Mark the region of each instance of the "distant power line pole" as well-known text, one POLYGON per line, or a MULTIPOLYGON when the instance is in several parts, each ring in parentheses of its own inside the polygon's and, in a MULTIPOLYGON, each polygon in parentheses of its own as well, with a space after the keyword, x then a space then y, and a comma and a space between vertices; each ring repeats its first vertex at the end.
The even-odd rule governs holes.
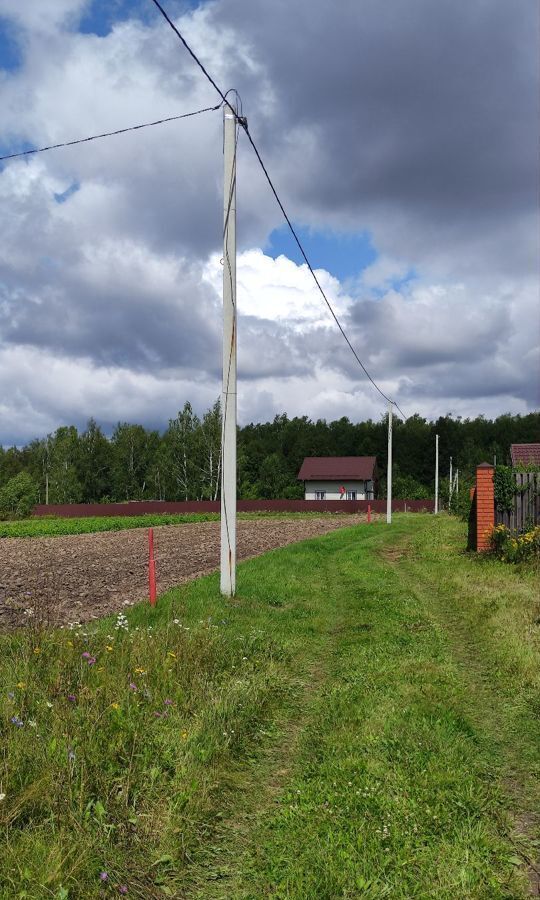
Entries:
POLYGON ((436 434, 436 442, 435 465, 435 506, 434 510, 435 514, 438 514, 439 485, 439 436, 440 435, 436 434))
POLYGON ((450 456, 449 479, 449 510, 452 502, 453 484, 453 477, 452 456, 450 456))
POLYGON ((387 509, 386 518, 387 524, 391 524, 392 518, 392 425, 393 405, 392 401, 389 401, 388 406, 388 442, 387 465, 387 509))
POLYGON ((236 290, 236 171, 237 117, 229 105, 224 105, 224 223, 223 246, 223 374, 222 397, 222 455, 221 478, 221 551, 220 582, 221 594, 234 597, 236 585, 236 453, 237 427, 237 358, 236 353, 237 339, 236 290))

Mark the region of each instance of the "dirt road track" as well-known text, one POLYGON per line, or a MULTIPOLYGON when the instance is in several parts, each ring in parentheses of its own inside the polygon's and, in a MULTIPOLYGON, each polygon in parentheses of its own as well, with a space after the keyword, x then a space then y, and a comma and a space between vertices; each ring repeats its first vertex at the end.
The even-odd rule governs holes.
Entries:
MULTIPOLYGON (((36 618, 55 624, 89 620, 123 608, 126 602, 135 602, 147 597, 147 530, 141 528, 127 531, 40 538, 0 538, 0 628, 13 627, 36 618)), ((214 570, 219 566, 219 521, 154 528, 159 592, 214 570)), ((285 545, 357 523, 363 516, 328 515, 315 518, 265 518, 238 521, 238 559, 242 560, 285 545)))

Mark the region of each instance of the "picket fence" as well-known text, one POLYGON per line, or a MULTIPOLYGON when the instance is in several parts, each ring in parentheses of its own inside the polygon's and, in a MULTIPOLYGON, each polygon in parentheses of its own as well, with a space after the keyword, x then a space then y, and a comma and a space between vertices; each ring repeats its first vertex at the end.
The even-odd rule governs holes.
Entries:
POLYGON ((512 510, 502 510, 496 507, 496 524, 503 524, 512 531, 520 533, 535 525, 540 524, 540 472, 513 472, 516 485, 514 496, 512 510))

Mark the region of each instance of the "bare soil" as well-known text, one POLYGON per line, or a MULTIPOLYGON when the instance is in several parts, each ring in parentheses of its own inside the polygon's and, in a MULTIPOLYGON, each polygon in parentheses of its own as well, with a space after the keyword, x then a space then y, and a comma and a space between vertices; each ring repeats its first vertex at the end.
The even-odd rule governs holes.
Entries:
MULTIPOLYGON (((0 628, 13 628, 30 621, 53 625, 88 621, 117 611, 148 596, 148 538, 146 528, 125 531, 49 537, 0 539, 0 628)), ((153 528, 159 594, 175 585, 214 571, 219 565, 220 543, 220 522, 206 522, 153 528)), ((246 559, 285 545, 358 523, 365 517, 337 515, 299 519, 264 518, 238 521, 237 560, 246 559)))

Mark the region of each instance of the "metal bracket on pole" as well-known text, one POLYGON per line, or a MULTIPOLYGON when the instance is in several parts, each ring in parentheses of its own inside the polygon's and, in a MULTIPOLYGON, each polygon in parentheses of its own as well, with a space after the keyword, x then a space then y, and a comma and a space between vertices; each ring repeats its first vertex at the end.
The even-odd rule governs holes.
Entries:
POLYGON ((236 353, 237 337, 236 292, 236 172, 237 116, 232 113, 229 106, 224 106, 224 222, 223 245, 223 373, 222 396, 222 455, 221 478, 221 550, 220 583, 221 593, 226 596, 234 596, 236 587, 236 451, 237 429, 237 358, 236 353))

